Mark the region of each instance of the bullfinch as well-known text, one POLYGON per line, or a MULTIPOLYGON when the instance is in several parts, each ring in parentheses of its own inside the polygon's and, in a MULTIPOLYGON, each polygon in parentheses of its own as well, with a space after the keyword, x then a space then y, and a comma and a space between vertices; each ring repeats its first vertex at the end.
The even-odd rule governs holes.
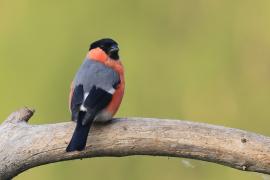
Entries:
POLYGON ((125 85, 124 74, 124 69, 120 61, 118 44, 114 40, 107 38, 108 39, 103 39, 93 42, 90 46, 89 51, 83 63, 76 74, 71 86, 69 101, 69 105, 72 116, 72 120, 76 122, 77 124, 70 142, 66 150, 67 152, 76 151, 81 151, 85 148, 88 135, 91 125, 95 122, 105 122, 111 119, 117 111, 123 98, 125 85))

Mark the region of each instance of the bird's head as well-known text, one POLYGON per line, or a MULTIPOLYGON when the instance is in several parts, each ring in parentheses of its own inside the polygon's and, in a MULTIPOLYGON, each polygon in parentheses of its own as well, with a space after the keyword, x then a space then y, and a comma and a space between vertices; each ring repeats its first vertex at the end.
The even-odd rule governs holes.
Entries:
POLYGON ((89 51, 94 50, 94 49, 99 48, 103 50, 111 59, 115 60, 119 60, 119 50, 117 42, 111 39, 107 38, 103 39, 101 39, 94 42, 90 45, 89 51))

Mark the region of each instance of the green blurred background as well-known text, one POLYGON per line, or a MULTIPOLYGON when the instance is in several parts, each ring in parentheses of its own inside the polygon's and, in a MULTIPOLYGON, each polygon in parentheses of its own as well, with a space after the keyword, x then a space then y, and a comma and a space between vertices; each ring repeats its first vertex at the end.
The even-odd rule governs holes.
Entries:
MULTIPOLYGON (((33 107, 38 111, 30 123, 39 124, 69 121, 69 113, 67 104, 70 82, 85 56, 90 42, 105 37, 112 37, 120 43, 121 55, 126 71, 126 93, 117 117, 129 117, 134 116, 184 119, 233 127, 256 132, 269 136, 270 102, 270 1, 262 0, 255 1, 251 0, 240 1, 226 0, 221 1, 209 0, 170 0, 164 1, 136 0, 114 0, 110 1, 86 0, 55 1, 51 0, 44 1, 28 0, 0 0, 0 81, 2 86, 0 95, 1 103, 0 119, 4 120, 11 112, 20 107, 27 106, 33 107)), ((193 160, 188 161, 177 158, 135 156, 122 158, 96 158, 57 163, 34 168, 18 176, 16 180, 38 179, 43 180, 53 179, 144 180, 150 179, 161 180, 168 179, 172 180, 185 179, 216 180, 238 179, 250 180, 267 178, 259 174, 243 172, 219 165, 193 160)))

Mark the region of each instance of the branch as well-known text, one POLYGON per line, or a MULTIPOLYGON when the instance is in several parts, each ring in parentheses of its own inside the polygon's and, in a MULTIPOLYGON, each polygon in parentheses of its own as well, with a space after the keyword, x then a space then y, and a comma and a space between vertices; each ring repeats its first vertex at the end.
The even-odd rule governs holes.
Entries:
POLYGON ((45 164, 66 160, 105 156, 117 156, 142 155, 161 156, 182 157, 202 160, 220 164, 246 171, 253 171, 268 174, 270 174, 270 138, 246 131, 201 123, 176 120, 165 120, 145 118, 131 118, 113 119, 110 123, 104 124, 95 124, 92 128, 88 140, 86 150, 79 152, 66 153, 65 149, 72 135, 75 125, 73 122, 44 125, 31 125, 27 124, 28 119, 33 115, 34 111, 30 109, 24 108, 11 114, 6 121, 1 124, 0 129, 0 179, 9 179, 30 168, 45 164))

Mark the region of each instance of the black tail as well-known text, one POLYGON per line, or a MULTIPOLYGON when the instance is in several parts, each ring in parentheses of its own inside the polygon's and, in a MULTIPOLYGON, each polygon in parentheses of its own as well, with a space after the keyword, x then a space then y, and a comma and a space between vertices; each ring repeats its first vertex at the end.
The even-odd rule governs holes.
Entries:
POLYGON ((81 112, 80 110, 79 115, 79 116, 75 130, 71 140, 67 148, 66 147, 66 152, 77 151, 81 151, 85 148, 88 135, 90 128, 92 124, 93 120, 94 117, 90 117, 92 118, 86 125, 82 125, 82 121, 87 115, 87 113, 85 112, 81 112))

